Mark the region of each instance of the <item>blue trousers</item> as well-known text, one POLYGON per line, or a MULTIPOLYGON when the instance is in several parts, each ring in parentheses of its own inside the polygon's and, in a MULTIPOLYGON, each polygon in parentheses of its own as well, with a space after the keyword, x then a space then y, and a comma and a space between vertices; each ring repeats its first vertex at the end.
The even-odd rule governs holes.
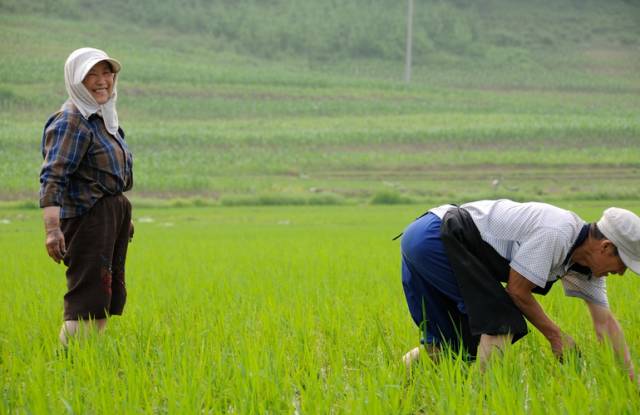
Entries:
POLYGON ((462 325, 468 325, 464 303, 440 236, 441 219, 431 212, 410 224, 404 232, 401 243, 402 261, 402 279, 403 287, 410 313, 416 325, 422 329, 424 337, 421 342, 439 345, 447 344, 455 350, 459 349, 462 339, 461 335, 462 325))

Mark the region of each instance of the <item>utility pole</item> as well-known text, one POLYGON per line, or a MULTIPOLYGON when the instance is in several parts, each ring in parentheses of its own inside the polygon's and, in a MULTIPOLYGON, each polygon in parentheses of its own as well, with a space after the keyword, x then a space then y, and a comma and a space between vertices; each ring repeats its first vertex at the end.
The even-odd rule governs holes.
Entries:
POLYGON ((411 79, 412 55, 412 48, 413 28, 414 0, 408 0, 407 10, 406 35, 406 45, 405 64, 405 68, 404 79, 405 83, 410 83, 411 79))

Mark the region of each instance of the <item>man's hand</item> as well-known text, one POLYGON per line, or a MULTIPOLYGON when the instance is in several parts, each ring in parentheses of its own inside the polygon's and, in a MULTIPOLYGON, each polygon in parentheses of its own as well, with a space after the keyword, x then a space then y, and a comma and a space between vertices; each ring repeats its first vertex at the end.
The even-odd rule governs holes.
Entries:
POLYGON ((130 221, 129 228, 129 242, 132 242, 134 234, 134 226, 133 221, 130 221))
POLYGON ((639 387, 640 387, 640 377, 636 374, 634 366, 632 362, 630 362, 627 366, 628 373, 629 379, 639 387))
POLYGON ((572 337, 567 334, 561 331, 558 336, 552 336, 548 339, 553 353, 556 358, 561 362, 563 361, 563 357, 566 352, 572 350, 576 351, 578 350, 575 342, 572 337))
POLYGON ((591 314, 597 337, 600 341, 607 339, 610 341, 617 355, 624 363, 631 381, 636 383, 640 388, 640 377, 635 372, 634 364, 624 337, 624 334, 621 326, 608 307, 598 304, 586 301, 588 307, 591 314))

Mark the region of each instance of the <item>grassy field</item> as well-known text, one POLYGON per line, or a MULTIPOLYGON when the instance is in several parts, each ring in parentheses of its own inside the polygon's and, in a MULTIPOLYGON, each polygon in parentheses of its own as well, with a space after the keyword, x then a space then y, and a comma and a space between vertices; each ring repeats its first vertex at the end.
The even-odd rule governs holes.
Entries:
MULTIPOLYGON (((550 316, 580 344, 583 357, 559 365, 537 331, 514 346, 486 374, 454 357, 439 364, 423 362, 409 378, 399 359, 420 337, 406 309, 399 274, 399 243, 391 241, 412 219, 434 204, 503 197, 551 202, 578 212, 585 220, 596 220, 606 206, 614 205, 640 212, 640 9, 636 2, 470 0, 416 2, 416 47, 412 83, 403 83, 403 10, 390 0, 336 2, 151 0, 95 2, 91 0, 0 0, 0 251, 0 414, 203 413, 457 414, 640 413, 638 393, 606 345, 597 344, 584 304, 564 297, 559 287, 540 300, 550 316), (133 201, 136 232, 127 267, 129 300, 124 317, 112 319, 104 336, 91 337, 63 352, 57 344, 65 286, 64 269, 48 259, 44 249, 41 213, 37 208, 41 133, 46 118, 64 102, 63 61, 73 49, 85 46, 101 47, 124 64, 119 79, 118 114, 135 158, 133 201)), ((640 350, 640 323, 636 311, 638 280, 630 273, 609 279, 610 305, 622 323, 636 363, 640 350)))
MULTIPOLYGON (((66 356, 56 343, 65 286, 62 267, 49 260, 44 251, 39 211, 0 208, 0 249, 4 252, 0 277, 0 413, 377 413, 528 414, 551 413, 636 413, 640 408, 638 394, 607 346, 597 345, 586 307, 580 301, 565 297, 557 286, 548 297, 538 297, 551 317, 579 343, 584 358, 561 365, 554 361, 546 342, 536 331, 508 350, 504 360, 494 362, 489 372, 481 375, 476 365, 453 359, 434 365, 426 361, 408 378, 399 360, 404 352, 418 343, 419 335, 406 309, 399 276, 399 244, 390 240, 421 211, 418 206, 397 206, 262 207, 226 208, 135 209, 136 237, 131 245, 127 271, 129 298, 124 317, 111 319, 106 334, 73 344, 66 356)), ((640 323, 636 311, 637 278, 630 274, 610 278, 608 286, 612 308, 622 323, 636 362, 640 347, 640 323)), ((586 221, 597 219, 605 203, 565 202, 563 206, 578 211, 586 221)), ((622 205, 638 211, 638 202, 622 205)))

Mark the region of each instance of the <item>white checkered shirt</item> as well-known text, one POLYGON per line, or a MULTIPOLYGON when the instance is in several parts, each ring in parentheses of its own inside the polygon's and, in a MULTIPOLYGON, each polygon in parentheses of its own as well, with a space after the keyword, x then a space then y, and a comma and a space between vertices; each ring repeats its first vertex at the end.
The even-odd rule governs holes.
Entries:
MULTIPOLYGON (((534 202, 519 203, 508 200, 485 200, 465 204, 460 206, 469 212, 483 240, 489 244, 504 258, 509 261, 511 268, 539 287, 545 287, 546 283, 561 278, 566 295, 580 298, 608 307, 605 279, 580 274, 569 270, 571 263, 563 264, 585 223, 582 219, 572 212, 547 204, 534 202)), ((453 205, 443 205, 430 211, 441 218, 453 205)))

